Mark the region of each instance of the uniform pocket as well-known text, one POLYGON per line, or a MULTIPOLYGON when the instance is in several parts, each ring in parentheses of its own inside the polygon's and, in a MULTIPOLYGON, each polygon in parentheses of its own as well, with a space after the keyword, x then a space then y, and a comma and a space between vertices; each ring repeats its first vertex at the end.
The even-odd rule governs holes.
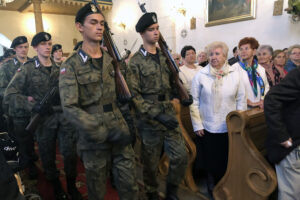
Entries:
POLYGON ((146 66, 148 67, 141 68, 140 75, 141 73, 140 79, 141 77, 140 83, 141 81, 141 87, 143 88, 143 92, 146 93, 156 93, 160 91, 161 85, 161 76, 160 72, 155 69, 155 66, 146 66))
POLYGON ((101 88, 101 76, 100 72, 96 71, 92 71, 91 69, 87 69, 89 70, 84 70, 78 71, 77 76, 78 85, 79 89, 79 93, 80 103, 84 106, 88 105, 99 100, 101 96, 102 93, 101 88))

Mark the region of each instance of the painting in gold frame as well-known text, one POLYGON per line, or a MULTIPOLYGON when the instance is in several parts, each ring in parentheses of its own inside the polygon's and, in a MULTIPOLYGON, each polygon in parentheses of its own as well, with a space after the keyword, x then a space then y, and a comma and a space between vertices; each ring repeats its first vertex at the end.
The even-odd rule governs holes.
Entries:
POLYGON ((229 23, 246 20, 255 19, 256 13, 256 1, 258 0, 207 0, 206 17, 206 21, 205 25, 206 27, 211 26, 229 23))

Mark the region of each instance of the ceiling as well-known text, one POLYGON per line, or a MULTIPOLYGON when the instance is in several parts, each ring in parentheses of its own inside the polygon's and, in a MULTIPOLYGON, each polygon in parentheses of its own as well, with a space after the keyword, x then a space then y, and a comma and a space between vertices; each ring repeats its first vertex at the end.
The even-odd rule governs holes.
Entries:
MULTIPOLYGON (((85 0, 41 0, 41 7, 42 13, 52 14, 71 15, 75 15, 80 8, 89 1, 85 0)), ((35 1, 33 0, 14 0, 14 1, 10 3, 6 3, 6 5, 2 5, 5 0, 0 0, 0 11, 3 10, 13 11, 24 12, 33 12, 33 5, 32 1, 35 1)), ((103 11, 108 10, 110 10, 112 6, 112 0, 98 0, 99 5, 100 7, 103 11)))

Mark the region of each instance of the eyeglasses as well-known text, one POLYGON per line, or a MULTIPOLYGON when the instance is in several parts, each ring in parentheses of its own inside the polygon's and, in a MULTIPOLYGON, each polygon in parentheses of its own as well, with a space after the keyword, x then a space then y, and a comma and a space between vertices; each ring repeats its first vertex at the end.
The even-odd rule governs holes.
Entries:
POLYGON ((174 60, 180 60, 180 58, 174 58, 174 60))
POLYGON ((294 52, 292 53, 290 54, 292 55, 300 55, 300 52, 294 52))

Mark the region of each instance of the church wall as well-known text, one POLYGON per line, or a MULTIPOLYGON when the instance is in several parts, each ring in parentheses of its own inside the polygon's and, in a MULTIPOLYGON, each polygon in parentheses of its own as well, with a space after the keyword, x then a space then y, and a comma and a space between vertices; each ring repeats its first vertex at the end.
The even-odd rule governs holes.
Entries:
MULTIPOLYGON (((64 52, 72 52, 73 46, 73 40, 75 37, 78 41, 81 40, 81 36, 75 27, 74 23, 75 17, 73 16, 61 15, 47 14, 43 14, 44 31, 49 32, 52 36, 53 44, 58 43, 62 44, 64 52)), ((34 14, 32 13, 22 13, 14 11, 6 11, 0 10, 0 33, 1 33, 11 40, 20 35, 25 35, 28 39, 30 45, 31 40, 35 33, 35 29, 34 14)), ((30 47, 29 56, 37 55, 32 47, 30 47)))
MULTIPOLYGON (((189 26, 182 24, 176 24, 176 41, 178 45, 176 50, 179 51, 186 44, 193 45, 197 50, 202 49, 209 43, 215 41, 224 41, 229 47, 230 51, 230 55, 232 55, 231 51, 235 45, 236 47, 240 39, 247 36, 251 36, 256 38, 260 44, 270 44, 275 49, 281 49, 300 42, 300 22, 296 23, 291 22, 290 16, 283 10, 283 15, 277 16, 273 16, 274 0, 257 0, 257 12, 256 19, 209 27, 205 27, 205 13, 200 11, 205 11, 206 4, 205 0, 200 1, 195 0, 191 1, 187 1, 192 13, 196 17, 197 23, 196 22, 197 30, 189 30, 189 26), (187 28, 188 32, 186 39, 181 37, 180 33, 183 28, 187 28)), ((288 1, 284 0, 284 8, 287 8, 288 1)), ((189 24, 189 19, 186 19, 186 24, 189 24)))
MULTIPOLYGON (((224 41, 229 47, 230 51, 228 56, 232 56, 231 49, 238 44, 238 42, 242 37, 251 36, 257 38, 260 44, 270 44, 276 49, 281 49, 300 42, 300 22, 296 23, 291 22, 290 16, 283 10, 283 15, 277 16, 273 16, 273 10, 274 0, 257 0, 256 19, 208 27, 205 27, 206 0, 156 0, 144 0, 148 11, 154 11, 158 14, 158 18, 161 31, 170 47, 174 51, 180 52, 181 48, 185 45, 192 45, 198 50, 202 49, 211 42, 216 41, 224 41), (177 12, 173 9, 175 2, 184 2, 187 11, 185 17, 177 12), (190 18, 196 17, 196 30, 190 30, 190 18), (184 39, 179 35, 183 29, 187 29, 187 35, 184 39)), ((110 25, 112 30, 116 35, 116 42, 121 51, 125 48, 129 48, 138 37, 138 41, 134 49, 136 50, 143 41, 135 31, 135 25, 138 19, 142 14, 137 4, 137 0, 113 0, 114 5, 111 12, 107 16, 110 25), (129 24, 125 30, 118 26, 116 21, 127 20, 129 24), (124 39, 127 39, 127 45, 124 45, 124 39)), ((287 0, 284 0, 284 8, 287 8, 287 0)))

